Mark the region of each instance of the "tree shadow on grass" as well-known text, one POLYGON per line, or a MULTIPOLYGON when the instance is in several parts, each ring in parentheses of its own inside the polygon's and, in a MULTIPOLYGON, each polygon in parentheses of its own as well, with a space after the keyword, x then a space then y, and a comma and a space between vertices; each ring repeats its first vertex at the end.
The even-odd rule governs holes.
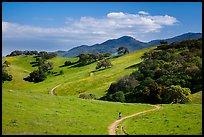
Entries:
POLYGON ((35 61, 29 63, 33 66, 32 67, 40 66, 39 65, 39 63, 35 61))
POLYGON ((108 68, 102 68, 100 69, 99 69, 91 71, 91 73, 102 71, 108 68))
POLYGON ((93 63, 97 61, 95 61, 86 63, 80 62, 77 61, 75 64, 75 65, 69 67, 68 69, 71 68, 73 68, 85 66, 93 63))
POLYGON ((65 67, 77 64, 79 62, 77 61, 75 62, 73 62, 68 65, 65 65, 65 64, 58 67, 62 68, 60 67, 65 67))

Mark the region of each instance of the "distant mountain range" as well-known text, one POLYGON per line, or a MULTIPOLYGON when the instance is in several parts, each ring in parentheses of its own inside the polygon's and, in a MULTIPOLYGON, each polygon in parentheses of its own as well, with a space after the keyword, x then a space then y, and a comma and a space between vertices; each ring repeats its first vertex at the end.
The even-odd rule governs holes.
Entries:
POLYGON ((117 52, 117 48, 118 48, 121 46, 127 47, 128 48, 130 52, 135 52, 133 51, 139 50, 143 48, 146 48, 152 46, 161 44, 160 43, 160 41, 167 41, 169 44, 174 42, 178 42, 189 39, 197 39, 202 37, 202 33, 187 33, 171 38, 165 39, 153 40, 149 42, 142 42, 135 39, 129 36, 123 36, 117 39, 114 39, 108 40, 100 44, 95 44, 91 46, 86 45, 82 45, 77 47, 75 47, 67 51, 56 51, 57 55, 63 57, 75 57, 82 53, 109 53, 114 54, 117 52))

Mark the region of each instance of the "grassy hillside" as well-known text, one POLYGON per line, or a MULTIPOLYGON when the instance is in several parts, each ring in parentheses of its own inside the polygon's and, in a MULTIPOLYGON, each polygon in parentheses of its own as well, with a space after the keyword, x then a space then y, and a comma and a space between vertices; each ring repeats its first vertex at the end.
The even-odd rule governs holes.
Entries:
POLYGON ((94 72, 93 76, 89 76, 91 72, 96 70, 96 62, 89 65, 84 66, 80 67, 74 66, 75 65, 65 67, 61 67, 64 63, 64 62, 68 60, 74 62, 78 60, 77 58, 64 58, 58 57, 48 60, 49 62, 53 62, 54 66, 53 70, 59 73, 60 69, 64 71, 64 74, 59 76, 49 75, 45 81, 37 83, 28 82, 23 80, 23 78, 28 76, 30 72, 38 68, 32 67, 33 66, 29 63, 34 61, 34 58, 32 56, 28 56, 8 57, 3 58, 3 62, 6 60, 12 64, 8 68, 9 73, 14 76, 11 82, 6 81, 2 86, 5 88, 9 87, 11 89, 26 90, 47 93, 53 88, 61 83, 61 86, 54 91, 59 95, 73 95, 78 97, 78 94, 83 92, 95 94, 98 98, 104 95, 106 93, 103 91, 107 90, 112 82, 117 80, 126 74, 130 74, 130 73, 135 70, 131 69, 124 69, 134 64, 141 62, 140 56, 146 52, 155 48, 154 46, 150 48, 144 49, 124 56, 116 58, 110 59, 110 60, 114 67, 108 69, 94 72))
POLYGON ((192 101, 189 103, 198 104, 202 104, 202 91, 200 91, 196 93, 190 95, 190 97, 192 101))
POLYGON ((129 119, 128 119, 119 125, 122 125, 126 133, 132 135, 202 135, 202 104, 161 104, 161 109, 150 113, 143 114, 133 118, 129 119))
POLYGON ((202 91, 196 93, 191 95, 190 97, 192 101, 187 104, 161 104, 160 103, 161 109, 154 112, 143 114, 139 116, 126 120, 121 123, 120 124, 117 130, 118 135, 119 134, 123 134, 124 130, 126 134, 133 135, 202 135, 202 91), (121 127, 123 127, 123 131, 121 131, 121 127))
POLYGON ((95 135, 108 135, 108 126, 118 118, 117 116, 119 111, 123 112, 124 116, 128 115, 151 108, 151 106, 144 104, 131 104, 110 102, 94 100, 83 100, 75 97, 55 96, 40 93, 36 93, 29 91, 3 89, 2 94, 3 98, 2 103, 2 134, 51 134, 70 135, 68 134, 77 135, 77 134, 82 135, 88 134, 95 135))
MULTIPOLYGON (((140 57, 143 53, 156 48, 151 46, 151 48, 145 49, 120 57, 111 59, 113 67, 105 70, 97 71, 95 69, 96 63, 80 67, 69 66, 67 67, 59 67, 69 60, 73 62, 77 61, 77 58, 64 58, 58 57, 48 60, 49 61, 54 63, 54 67, 53 71, 59 72, 61 70, 65 71, 63 75, 53 76, 55 75, 49 75, 45 81, 37 83, 28 82, 23 80, 23 78, 28 76, 30 72, 38 68, 36 68, 31 66, 30 62, 34 62, 34 58, 30 56, 6 57, 2 59, 2 63, 6 60, 12 64, 8 67, 9 74, 13 74, 13 80, 2 83, 2 134, 40 134, 83 135, 108 135, 108 126, 117 119, 118 112, 121 111, 124 117, 144 110, 152 108, 152 107, 146 104, 134 103, 136 104, 111 102, 95 100, 85 100, 78 98, 79 94, 83 92, 95 94, 98 98, 104 95, 106 90, 107 90, 112 82, 117 80, 127 74, 129 74, 136 69, 125 69, 131 66, 142 61, 140 57), (54 96, 47 94, 51 89, 59 84, 63 84, 55 90, 58 96, 54 96), (91 77, 89 73, 95 71, 91 77)), ((202 134, 202 91, 192 95, 192 102, 184 105, 177 104, 171 105, 161 105, 161 109, 154 112, 150 112, 140 116, 128 119, 121 123, 128 134, 202 134)))

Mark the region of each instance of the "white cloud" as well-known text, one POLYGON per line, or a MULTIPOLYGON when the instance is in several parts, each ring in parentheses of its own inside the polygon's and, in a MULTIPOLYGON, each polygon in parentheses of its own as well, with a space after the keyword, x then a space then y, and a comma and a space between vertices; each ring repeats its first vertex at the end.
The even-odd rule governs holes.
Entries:
POLYGON ((15 23, 7 22, 2 21, 2 30, 3 40, 22 39, 32 39, 32 38, 52 41, 56 43, 57 42, 64 45, 68 45, 71 43, 76 45, 85 44, 93 44, 104 41, 111 38, 117 38, 121 36, 128 35, 135 37, 141 35, 152 32, 159 32, 162 28, 166 26, 173 25, 178 22, 176 18, 168 15, 150 16, 148 12, 140 11, 139 10, 138 14, 132 14, 120 12, 114 12, 108 13, 106 17, 100 18, 86 17, 82 17, 78 20, 68 17, 66 21, 64 26, 57 28, 48 28, 28 25, 24 25, 15 23))
POLYGON ((149 15, 149 13, 144 11, 139 11, 138 14, 147 15, 149 15))
POLYGON ((6 32, 8 30, 9 26, 10 23, 6 22, 2 22, 2 32, 6 32))
POLYGON ((111 12, 113 13, 108 13, 107 16, 109 18, 121 18, 125 17, 125 14, 122 12, 111 12))

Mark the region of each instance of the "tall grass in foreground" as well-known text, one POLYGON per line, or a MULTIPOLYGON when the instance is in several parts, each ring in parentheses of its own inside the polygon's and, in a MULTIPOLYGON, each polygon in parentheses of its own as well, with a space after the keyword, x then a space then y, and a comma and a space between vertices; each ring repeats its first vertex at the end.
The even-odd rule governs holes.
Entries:
POLYGON ((36 93, 31 91, 23 91, 15 90, 3 89, 2 94, 2 135, 15 134, 47 134, 51 135, 55 134, 64 135, 108 135, 108 126, 118 118, 118 113, 120 110, 123 114, 123 116, 130 115, 153 107, 145 104, 130 104, 124 103, 110 102, 95 100, 85 100, 73 97, 57 96, 48 95, 40 93, 36 93))

